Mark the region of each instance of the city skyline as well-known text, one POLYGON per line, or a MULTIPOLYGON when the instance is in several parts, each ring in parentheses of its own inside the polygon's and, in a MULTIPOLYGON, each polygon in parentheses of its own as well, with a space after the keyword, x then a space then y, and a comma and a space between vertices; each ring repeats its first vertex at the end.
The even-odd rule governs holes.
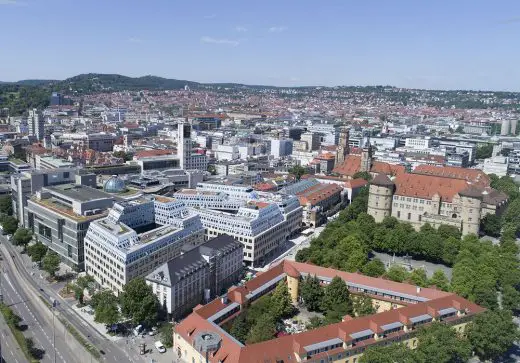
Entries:
POLYGON ((433 4, 417 4, 409 0, 402 0, 389 4, 377 0, 362 4, 332 1, 325 6, 309 1, 265 2, 253 4, 230 1, 217 4, 205 1, 175 4, 165 1, 155 1, 153 5, 132 1, 69 3, 63 0, 39 1, 0 0, 0 10, 4 15, 4 28, 15 30, 1 33, 0 37, 6 56, 0 60, 0 81, 15 81, 26 79, 64 79, 82 73, 114 73, 135 77, 149 74, 206 83, 231 82, 236 83, 287 86, 389 85, 408 88, 494 90, 519 91, 520 73, 514 64, 519 52, 513 47, 515 31, 520 25, 520 4, 507 0, 500 1, 500 6, 482 1, 437 2, 433 4))

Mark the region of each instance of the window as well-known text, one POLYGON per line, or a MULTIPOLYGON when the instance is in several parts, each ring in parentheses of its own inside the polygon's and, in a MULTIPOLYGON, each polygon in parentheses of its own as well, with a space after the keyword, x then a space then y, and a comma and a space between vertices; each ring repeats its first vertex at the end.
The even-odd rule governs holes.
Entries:
POLYGON ((408 213, 408 220, 411 220, 411 213, 408 213))
POLYGON ((400 214, 401 214, 399 210, 397 213, 397 218, 400 218, 400 214))

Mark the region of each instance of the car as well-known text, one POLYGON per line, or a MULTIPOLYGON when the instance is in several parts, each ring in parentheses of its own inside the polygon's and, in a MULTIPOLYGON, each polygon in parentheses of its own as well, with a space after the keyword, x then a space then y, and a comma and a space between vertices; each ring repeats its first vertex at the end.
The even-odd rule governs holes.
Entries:
POLYGON ((154 344, 156 348, 160 353, 164 353, 166 352, 166 348, 164 346, 160 341, 156 341, 154 344))
POLYGON ((151 330, 148 332, 149 336, 155 336, 157 332, 156 330, 151 330))
POLYGON ((134 328, 133 332, 135 336, 139 336, 143 328, 143 326, 141 325, 139 325, 134 328))

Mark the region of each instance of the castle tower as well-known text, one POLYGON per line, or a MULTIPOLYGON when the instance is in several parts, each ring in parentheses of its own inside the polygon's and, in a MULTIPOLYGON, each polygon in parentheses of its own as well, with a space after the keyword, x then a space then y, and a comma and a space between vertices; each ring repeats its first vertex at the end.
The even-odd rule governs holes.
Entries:
POLYGON ((482 195, 482 191, 477 188, 469 186, 470 187, 458 193, 461 198, 461 208, 462 230, 462 236, 470 234, 474 234, 478 235, 480 227, 482 195))
POLYGON ((191 131, 191 124, 187 123, 178 123, 178 136, 177 155, 179 156, 181 169, 186 170, 191 168, 190 161, 191 154, 192 150, 191 131))
POLYGON ((343 125, 340 129, 339 140, 337 148, 335 162, 335 166, 338 166, 344 163, 346 157, 349 153, 349 129, 344 126, 343 125))
POLYGON ((392 202, 395 185, 385 174, 378 174, 370 183, 367 213, 373 217, 376 223, 381 223, 386 216, 391 216, 392 208, 392 202))
POLYGON ((370 135, 368 132, 364 132, 362 141, 361 145, 362 149, 361 158, 360 172, 370 172, 372 165, 373 160, 372 159, 372 148, 370 142, 370 135))

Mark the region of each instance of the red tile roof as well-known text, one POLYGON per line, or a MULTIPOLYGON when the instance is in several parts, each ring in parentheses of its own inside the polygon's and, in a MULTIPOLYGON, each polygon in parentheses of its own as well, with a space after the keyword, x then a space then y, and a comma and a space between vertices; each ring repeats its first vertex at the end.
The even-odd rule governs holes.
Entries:
POLYGON ((458 193, 464 190, 468 187, 468 183, 464 180, 426 175, 414 174, 403 174, 396 177, 394 180, 396 187, 395 195, 413 197, 427 199, 431 199, 434 195, 438 194, 444 202, 451 202, 453 197, 458 193))
MULTIPOLYGON (((346 158, 343 164, 336 166, 332 172, 351 177, 356 173, 360 171, 361 165, 361 156, 349 154, 346 158)), ((370 171, 374 173, 396 176, 406 172, 405 166, 401 165, 396 165, 378 161, 373 161, 371 170, 370 171)))
POLYGON ((155 149, 153 150, 143 150, 136 152, 134 156, 136 159, 152 157, 157 156, 169 155, 173 155, 173 150, 161 150, 155 149))
POLYGON ((478 169, 472 169, 456 167, 446 166, 442 167, 429 165, 418 165, 413 171, 413 173, 418 174, 436 176, 440 177, 464 180, 470 182, 475 185, 482 187, 486 187, 490 186, 490 178, 482 170, 478 169))
POLYGON ((334 184, 328 184, 320 183, 309 188, 304 191, 296 194, 299 200, 300 205, 304 206, 309 203, 313 206, 326 199, 327 199, 336 194, 340 194, 342 190, 341 186, 334 184))

